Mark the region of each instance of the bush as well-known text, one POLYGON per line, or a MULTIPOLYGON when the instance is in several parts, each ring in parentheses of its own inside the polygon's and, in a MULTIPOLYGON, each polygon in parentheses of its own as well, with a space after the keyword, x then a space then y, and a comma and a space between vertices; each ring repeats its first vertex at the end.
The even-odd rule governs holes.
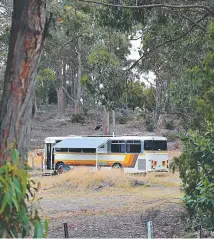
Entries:
POLYGON ((85 117, 83 113, 76 113, 72 115, 72 120, 71 118, 72 123, 82 123, 82 125, 85 121, 85 117))
POLYGON ((170 167, 174 170, 178 170, 180 174, 180 178, 182 179, 184 194, 184 201, 189 212, 192 218, 204 228, 210 231, 214 230, 214 188, 214 182, 213 178, 214 172, 213 158, 214 144, 214 130, 213 125, 209 125, 207 132, 201 133, 199 134, 192 132, 187 136, 181 138, 184 146, 183 152, 181 156, 174 159, 170 167))
POLYGON ((163 136, 167 138, 168 142, 172 142, 179 138, 178 134, 174 132, 169 132, 163 135, 163 136))
POLYGON ((116 120, 118 124, 127 124, 128 120, 128 116, 124 114, 122 115, 117 116, 116 120))
POLYGON ((9 237, 14 238, 22 238, 31 236, 32 229, 34 229, 34 238, 40 238, 46 236, 48 228, 48 224, 47 221, 42 222, 38 215, 38 211, 33 209, 33 207, 28 207, 26 200, 29 204, 30 199, 35 199, 35 193, 39 187, 36 183, 31 180, 30 179, 28 171, 25 169, 20 169, 18 161, 19 155, 17 150, 12 150, 12 155, 13 161, 7 163, 0 168, 0 233, 0 238, 7 238, 9 237))
POLYGON ((150 132, 153 132, 154 131, 154 127, 152 117, 148 115, 146 115, 144 123, 145 123, 146 130, 150 132))
POLYGON ((174 130, 175 127, 174 122, 175 121, 171 120, 169 121, 165 121, 164 124, 165 128, 169 130, 174 130))

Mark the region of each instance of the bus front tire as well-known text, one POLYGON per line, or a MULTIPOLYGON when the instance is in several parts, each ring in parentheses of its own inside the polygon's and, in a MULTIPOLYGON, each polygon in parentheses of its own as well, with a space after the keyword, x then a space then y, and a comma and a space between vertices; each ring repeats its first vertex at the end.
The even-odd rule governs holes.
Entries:
POLYGON ((123 166, 119 163, 115 163, 112 167, 112 168, 114 171, 118 171, 122 172, 123 170, 123 166))
POLYGON ((64 171, 63 166, 64 168, 65 164, 61 162, 62 163, 58 163, 56 166, 56 171, 58 175, 62 174, 64 171))

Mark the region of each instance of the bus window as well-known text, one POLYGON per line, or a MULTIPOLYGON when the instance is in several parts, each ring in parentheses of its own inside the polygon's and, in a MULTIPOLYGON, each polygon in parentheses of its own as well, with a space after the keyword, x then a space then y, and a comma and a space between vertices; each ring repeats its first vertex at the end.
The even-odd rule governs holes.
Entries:
POLYGON ((83 152, 86 153, 95 153, 96 151, 96 149, 94 148, 83 148, 83 152))
POLYGON ((144 143, 144 150, 153 150, 153 140, 145 140, 144 143))
POLYGON ((140 153, 141 151, 141 141, 132 141, 128 140, 126 144, 126 152, 129 153, 140 153))
POLYGON ((167 149, 167 142, 162 140, 163 141, 158 140, 154 140, 153 145, 153 149, 156 150, 161 151, 162 150, 166 151, 167 149))
POLYGON ((58 152, 68 152, 68 148, 56 148, 55 151, 58 152))
POLYGON ((81 148, 69 148, 69 152, 79 153, 83 151, 82 150, 81 148))
POLYGON ((125 141, 112 141, 111 144, 111 152, 116 153, 125 153, 126 149, 126 146, 125 141))

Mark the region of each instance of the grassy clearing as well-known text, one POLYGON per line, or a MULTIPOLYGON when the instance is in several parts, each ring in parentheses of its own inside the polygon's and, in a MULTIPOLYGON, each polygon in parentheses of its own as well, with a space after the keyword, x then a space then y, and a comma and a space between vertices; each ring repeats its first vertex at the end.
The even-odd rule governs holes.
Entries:
POLYGON ((54 188, 55 189, 60 188, 62 191, 63 187, 66 190, 79 191, 93 191, 110 190, 114 189, 119 190, 123 189, 124 190, 139 188, 144 188, 157 186, 172 187, 179 187, 180 182, 177 175, 173 175, 169 173, 150 173, 146 176, 141 176, 126 174, 122 172, 108 171, 101 171, 92 173, 88 171, 88 168, 81 167, 63 174, 60 176, 43 177, 41 179, 42 189, 46 190, 54 188))

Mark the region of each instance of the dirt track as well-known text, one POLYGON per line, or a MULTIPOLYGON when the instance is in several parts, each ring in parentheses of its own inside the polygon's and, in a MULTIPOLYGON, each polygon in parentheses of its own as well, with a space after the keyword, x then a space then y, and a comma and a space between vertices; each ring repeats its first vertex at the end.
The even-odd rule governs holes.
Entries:
MULTIPOLYGON (((150 186, 142 186, 124 189, 116 188, 82 190, 78 191, 73 191, 72 186, 69 191, 67 186, 57 186, 42 191, 41 195, 43 198, 40 203, 43 210, 50 220, 50 228, 48 237, 57 238, 64 237, 63 226, 64 221, 68 223, 70 237, 93 238, 141 238, 147 236, 147 230, 146 225, 147 221, 152 220, 154 228, 154 233, 156 238, 167 238, 175 237, 179 238, 184 236, 185 222, 181 220, 184 210, 179 199, 181 195, 177 182, 171 186, 152 183, 150 186)), ((175 181, 179 180, 175 177, 175 181)))
POLYGON ((43 209, 48 213, 51 222, 50 224, 49 237, 55 238, 64 237, 63 226, 64 221, 68 223, 70 237, 93 238, 97 237, 102 238, 102 237, 111 238, 125 238, 130 237, 135 238, 146 237, 147 232, 146 229, 146 224, 151 218, 154 226, 154 232, 156 237, 182 237, 184 234, 183 230, 184 226, 181 222, 180 219, 183 210, 175 204, 165 205, 159 206, 160 200, 155 200, 148 202, 149 201, 144 202, 144 209, 141 200, 139 200, 139 210, 137 210, 137 196, 128 195, 124 195, 116 196, 98 197, 91 199, 86 198, 70 199, 66 199, 42 200, 41 204, 43 209), (131 203, 129 202, 133 200, 136 204, 136 208, 126 211, 121 204, 131 203), (151 211, 147 211, 150 207, 151 211))

